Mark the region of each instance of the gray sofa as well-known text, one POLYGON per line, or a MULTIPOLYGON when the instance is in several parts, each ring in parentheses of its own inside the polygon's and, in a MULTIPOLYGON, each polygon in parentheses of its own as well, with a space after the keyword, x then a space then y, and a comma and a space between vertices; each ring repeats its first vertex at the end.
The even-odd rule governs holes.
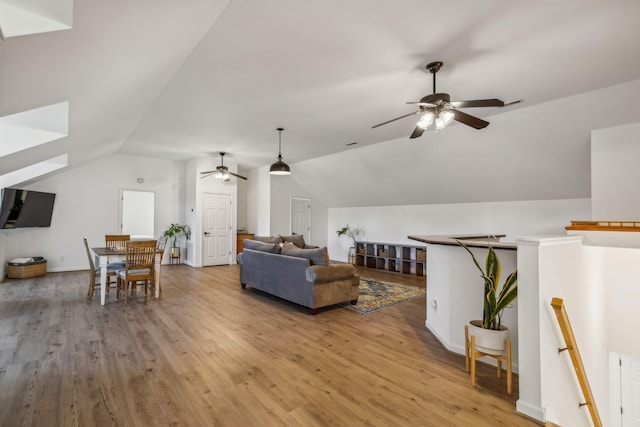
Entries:
MULTIPOLYGON (((317 314, 319 308, 345 302, 357 303, 360 279, 356 273, 353 265, 347 264, 317 265, 322 264, 322 260, 317 259, 318 251, 323 251, 326 255, 326 248, 310 249, 289 248, 288 252, 297 255, 293 256, 279 253, 278 245, 272 245, 271 249, 260 248, 261 250, 251 249, 247 247, 238 255, 238 261, 240 265, 240 280, 242 288, 248 286, 301 305, 311 309, 311 314, 317 314)), ((288 251, 286 246, 283 251, 288 251)))

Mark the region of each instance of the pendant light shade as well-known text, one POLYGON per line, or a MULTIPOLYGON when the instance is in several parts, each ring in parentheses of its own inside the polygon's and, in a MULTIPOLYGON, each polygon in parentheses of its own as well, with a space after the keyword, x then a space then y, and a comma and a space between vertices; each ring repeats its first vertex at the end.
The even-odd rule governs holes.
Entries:
POLYGON ((279 135, 279 153, 276 162, 271 165, 269 174, 274 175, 290 175, 291 173, 290 168, 287 164, 282 161, 281 150, 281 134, 284 129, 282 128, 277 128, 279 135))

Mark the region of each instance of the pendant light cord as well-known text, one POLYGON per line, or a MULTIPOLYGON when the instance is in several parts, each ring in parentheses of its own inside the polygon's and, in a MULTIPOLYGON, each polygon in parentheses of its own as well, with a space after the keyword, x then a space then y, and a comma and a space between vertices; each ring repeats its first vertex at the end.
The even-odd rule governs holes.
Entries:
POLYGON ((280 161, 282 160, 281 151, 281 134, 284 129, 285 128, 277 128, 277 129, 279 133, 279 149, 278 160, 280 161))

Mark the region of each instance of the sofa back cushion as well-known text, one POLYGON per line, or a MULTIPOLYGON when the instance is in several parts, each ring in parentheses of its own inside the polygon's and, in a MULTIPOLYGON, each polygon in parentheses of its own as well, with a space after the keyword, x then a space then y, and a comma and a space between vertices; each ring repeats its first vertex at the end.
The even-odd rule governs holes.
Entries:
POLYGON ((282 242, 289 242, 293 243, 297 247, 302 249, 305 248, 305 243, 304 238, 302 234, 296 234, 298 235, 284 236, 280 236, 282 242))
POLYGON ((326 247, 319 248, 313 249, 302 249, 296 246, 290 242, 285 242, 282 247, 281 252, 284 255, 309 259, 312 265, 330 265, 330 262, 327 249, 326 247))
POLYGON ((273 236, 260 236, 256 235, 252 237, 254 241, 257 241, 267 243, 280 243, 281 239, 279 235, 273 236))
POLYGON ((243 239, 243 243, 245 248, 264 252, 275 253, 280 253, 280 246, 275 243, 266 243, 259 241, 253 240, 243 239))

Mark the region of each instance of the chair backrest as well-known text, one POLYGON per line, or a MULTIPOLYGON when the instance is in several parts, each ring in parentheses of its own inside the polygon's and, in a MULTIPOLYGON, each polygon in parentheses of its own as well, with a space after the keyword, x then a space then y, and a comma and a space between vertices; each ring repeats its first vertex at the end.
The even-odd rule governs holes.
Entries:
POLYGON ((128 241, 130 241, 130 235, 105 235, 105 246, 109 248, 116 249, 124 249, 128 241))
POLYGON ((95 271, 95 266, 88 243, 87 239, 83 237, 83 239, 87 254, 90 266, 90 269, 95 271))
POLYGON ((167 240, 168 240, 166 236, 160 236, 157 240, 157 250, 160 251, 164 252, 166 246, 167 240))
POLYGON ((168 239, 166 236, 161 236, 157 238, 157 243, 156 250, 160 253, 158 254, 160 261, 161 262, 162 262, 164 255, 165 250, 168 239))
POLYGON ((154 270, 154 265, 157 240, 145 240, 143 241, 129 241, 126 245, 126 271, 133 270, 148 269, 154 270))

